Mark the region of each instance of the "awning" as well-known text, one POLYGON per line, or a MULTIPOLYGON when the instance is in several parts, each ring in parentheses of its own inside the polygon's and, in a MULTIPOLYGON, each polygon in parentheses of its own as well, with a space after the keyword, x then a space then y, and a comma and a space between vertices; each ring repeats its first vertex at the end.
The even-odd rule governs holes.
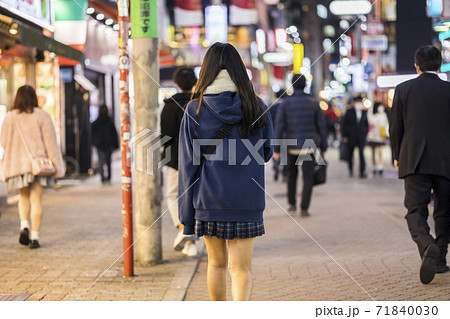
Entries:
POLYGON ((80 84, 84 89, 91 92, 91 91, 95 91, 97 89, 95 85, 87 79, 84 75, 80 74, 75 74, 74 76, 74 80, 80 84))
POLYGON ((64 44, 46 36, 22 24, 18 24, 18 35, 20 43, 21 43, 27 46, 35 47, 41 50, 45 50, 56 53, 56 55, 65 57, 79 62, 84 64, 84 53, 64 44))
POLYGON ((36 29, 21 22, 13 19, 10 17, 0 14, 0 33, 7 36, 7 38, 11 39, 23 45, 30 47, 35 47, 39 50, 53 52, 57 55, 84 63, 84 53, 46 36, 36 29))

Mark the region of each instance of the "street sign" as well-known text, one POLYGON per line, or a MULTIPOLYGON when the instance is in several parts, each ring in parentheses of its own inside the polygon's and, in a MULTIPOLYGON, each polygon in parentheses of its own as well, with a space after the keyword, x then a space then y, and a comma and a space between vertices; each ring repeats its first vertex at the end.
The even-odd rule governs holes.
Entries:
POLYGON ((131 4, 131 35, 133 39, 140 38, 158 38, 157 4, 157 0, 135 0, 130 2, 131 4))
POLYGON ((377 51, 386 51, 388 48, 388 37, 385 35, 363 35, 361 45, 362 49, 366 50, 377 51))

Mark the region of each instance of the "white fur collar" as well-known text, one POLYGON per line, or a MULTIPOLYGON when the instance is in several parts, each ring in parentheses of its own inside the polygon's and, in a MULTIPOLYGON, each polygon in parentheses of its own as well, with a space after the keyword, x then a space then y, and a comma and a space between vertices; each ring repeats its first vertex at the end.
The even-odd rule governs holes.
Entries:
POLYGON ((203 94, 219 94, 223 92, 229 91, 230 92, 237 92, 237 88, 235 84, 232 80, 227 70, 223 69, 219 73, 216 78, 211 85, 207 87, 203 94))

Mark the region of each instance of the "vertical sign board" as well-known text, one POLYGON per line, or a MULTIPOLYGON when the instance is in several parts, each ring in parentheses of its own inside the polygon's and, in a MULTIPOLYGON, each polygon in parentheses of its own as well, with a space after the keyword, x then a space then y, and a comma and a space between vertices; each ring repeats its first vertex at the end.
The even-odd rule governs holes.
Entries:
POLYGON ((227 43, 228 39, 227 8, 225 5, 212 5, 205 8, 205 36, 206 40, 210 45, 216 42, 227 43))
POLYGON ((180 27, 199 26, 203 25, 203 16, 201 0, 175 0, 174 16, 175 20, 175 26, 180 27))
POLYGON ((294 54, 293 67, 293 71, 291 71, 295 74, 299 74, 301 73, 300 70, 301 69, 304 57, 304 48, 303 44, 300 43, 292 45, 294 46, 293 50, 294 54))
POLYGON ((450 19, 450 0, 443 0, 442 15, 440 16, 444 19, 450 19))
POLYGON ((230 7, 230 25, 248 25, 257 24, 258 20, 258 12, 256 8, 256 0, 231 0, 230 7))
POLYGON ((131 3, 131 32, 132 38, 158 38, 158 31, 157 8, 157 0, 132 0, 131 3))

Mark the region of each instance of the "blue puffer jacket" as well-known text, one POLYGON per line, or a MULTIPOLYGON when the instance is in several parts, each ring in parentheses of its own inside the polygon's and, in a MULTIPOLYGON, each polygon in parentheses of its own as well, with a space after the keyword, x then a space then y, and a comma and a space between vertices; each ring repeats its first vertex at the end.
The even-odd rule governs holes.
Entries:
POLYGON ((301 149, 306 139, 312 139, 317 147, 324 153, 328 147, 325 120, 323 113, 316 99, 310 95, 300 91, 295 91, 293 95, 282 100, 278 108, 275 123, 276 131, 275 138, 296 139, 298 145, 289 145, 288 149, 301 149))
MULTIPOLYGON (((272 158, 273 149, 269 141, 273 138, 273 127, 270 112, 266 113, 268 124, 255 135, 247 140, 254 146, 260 139, 266 139, 258 151, 262 163, 258 163, 244 144, 239 132, 239 123, 242 119, 242 108, 241 101, 237 93, 224 92, 216 95, 204 95, 203 102, 197 121, 199 125, 195 125, 196 112, 198 105, 198 101, 191 101, 186 107, 186 111, 181 124, 179 140, 179 199, 178 203, 180 220, 184 227, 184 234, 194 234, 195 220, 207 221, 250 222, 262 222, 265 205, 265 193, 258 184, 264 187, 264 163, 272 158), (215 139, 219 130, 226 124, 234 124, 230 137, 223 140, 223 155, 221 159, 215 160, 209 159, 205 161, 201 167, 194 162, 194 139, 215 139), (229 140, 236 140, 235 156, 229 156, 233 145, 229 140), (245 165, 241 165, 245 161, 247 157, 252 160, 245 165)), ((201 155, 207 146, 200 146, 201 155)), ((267 107, 260 101, 264 108, 267 107)))

